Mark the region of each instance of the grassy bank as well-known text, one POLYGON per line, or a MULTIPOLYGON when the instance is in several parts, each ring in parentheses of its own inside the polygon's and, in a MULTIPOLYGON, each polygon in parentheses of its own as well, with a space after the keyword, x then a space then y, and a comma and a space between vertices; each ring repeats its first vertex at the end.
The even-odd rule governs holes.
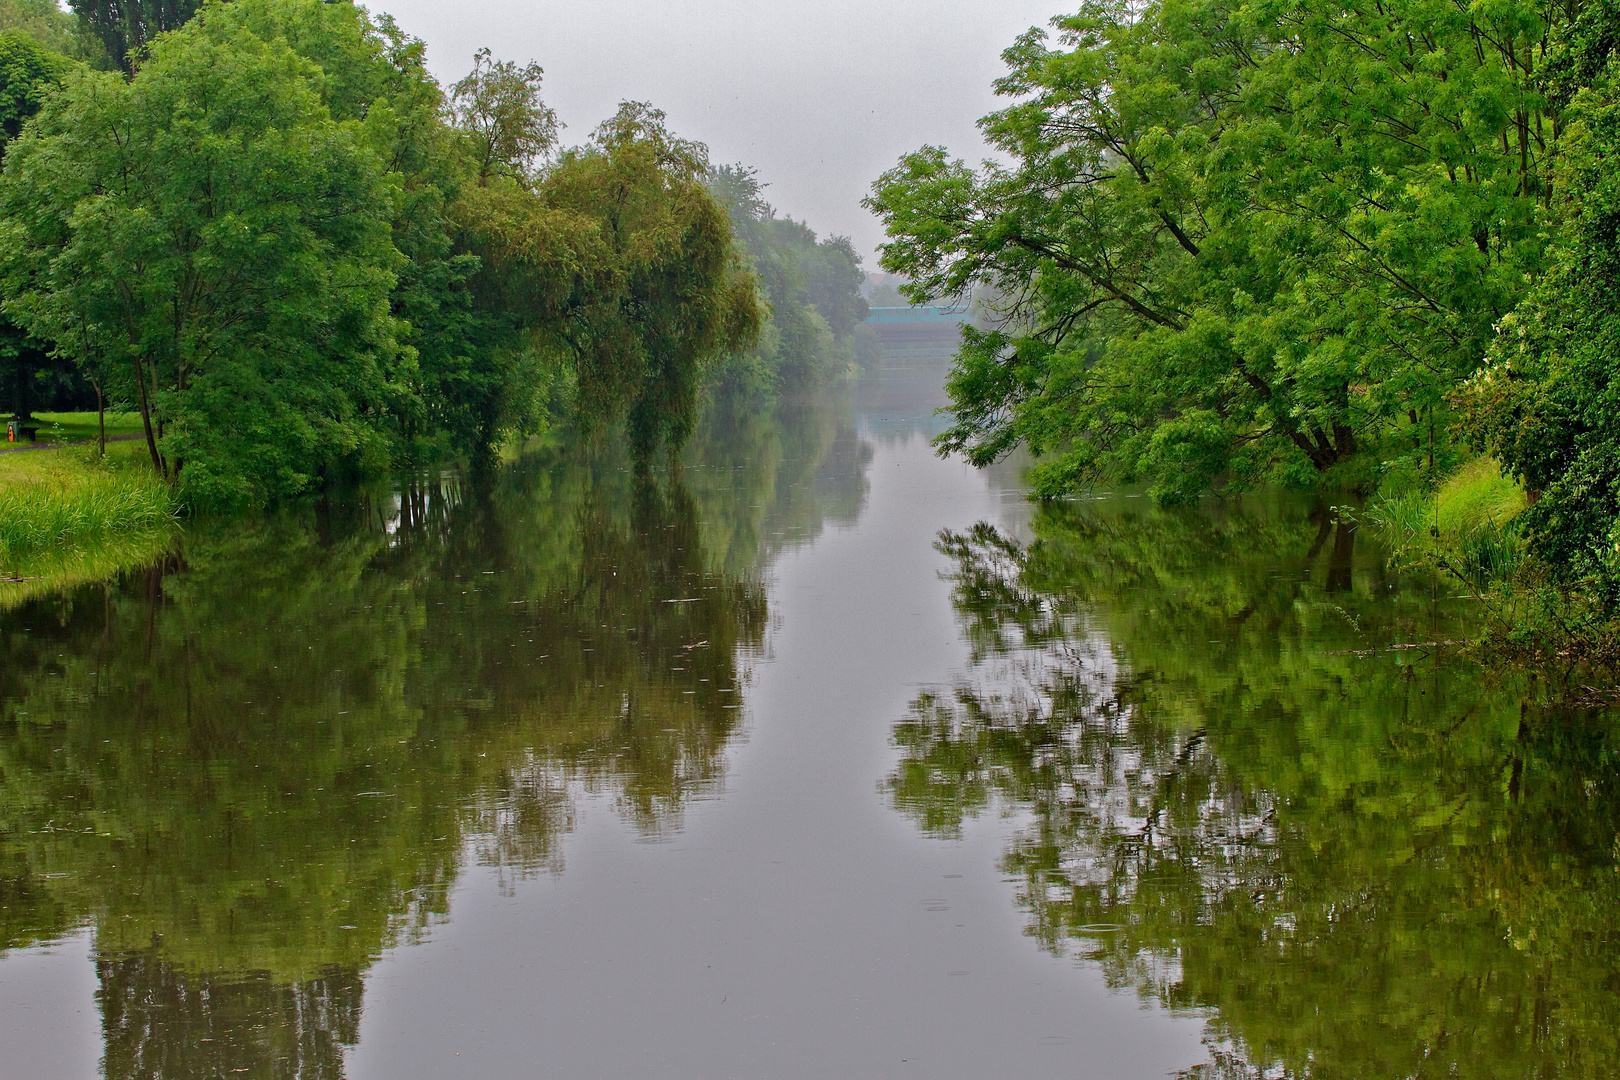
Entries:
POLYGON ((1363 515, 1379 531, 1396 565, 1428 565, 1464 579, 1474 590, 1483 592, 1513 575, 1522 563, 1522 546, 1514 519, 1528 505, 1524 491, 1513 479, 1503 476, 1495 460, 1483 457, 1466 462, 1433 490, 1418 489, 1376 500, 1363 515))
POLYGON ((142 443, 110 444, 105 460, 93 448, 80 446, 0 454, 0 610, 42 592, 107 577, 155 558, 170 545, 177 529, 177 503, 170 489, 153 476, 142 443))
POLYGON ((1474 650, 1482 660, 1514 666, 1527 666, 1547 672, 1565 693, 1585 704, 1613 704, 1620 696, 1606 677, 1620 668, 1620 607, 1602 579, 1578 580, 1556 572, 1528 549, 1518 516, 1529 505, 1525 492, 1488 457, 1465 462, 1435 490, 1410 492, 1376 500, 1362 515, 1388 546, 1393 565, 1435 568, 1464 585, 1481 601, 1486 627, 1474 650))

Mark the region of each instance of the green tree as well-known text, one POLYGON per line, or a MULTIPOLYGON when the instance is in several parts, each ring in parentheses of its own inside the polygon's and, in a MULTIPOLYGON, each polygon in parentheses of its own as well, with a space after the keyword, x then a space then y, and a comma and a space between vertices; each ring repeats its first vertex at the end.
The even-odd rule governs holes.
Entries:
POLYGON ((422 44, 353 5, 304 0, 217 2, 152 43, 128 82, 77 72, 18 143, 0 194, 14 210, 5 237, 8 310, 36 336, 57 335, 58 353, 78 359, 98 387, 141 408, 152 465, 196 499, 253 504, 289 495, 338 474, 462 454, 487 464, 496 445, 571 417, 598 431, 625 421, 644 464, 659 447, 677 448, 691 435, 707 371, 754 341, 764 314, 752 279, 734 253, 728 220, 705 187, 706 151, 674 137, 650 106, 628 104, 585 145, 552 159, 558 123, 540 97, 540 70, 477 56, 474 71, 446 96, 425 70, 422 44))
POLYGON ((69 6, 77 15, 82 26, 100 42, 108 54, 126 73, 131 71, 145 49, 157 35, 184 25, 202 5, 200 0, 69 0, 69 6))
POLYGON ((23 123, 38 111, 48 91, 59 86, 72 65, 66 57, 43 46, 33 38, 17 30, 10 29, 0 32, 0 151, 20 134, 23 123))
POLYGON ((882 266, 908 276, 913 299, 960 295, 981 284, 1008 299, 1005 322, 994 332, 967 331, 950 383, 955 423, 938 445, 985 463, 1021 444, 1049 457, 1033 473, 1037 492, 1055 496, 1099 476, 1148 479, 1162 500, 1188 499, 1216 484, 1276 477, 1298 483, 1372 484, 1374 462, 1447 455, 1445 394, 1475 369, 1497 322, 1516 302, 1543 246, 1535 216, 1554 128, 1533 78, 1558 9, 1408 0, 1366 8, 1336 8, 1299 0, 1240 7, 1221 0, 1100 1, 1055 22, 1057 46, 1033 29, 1003 54, 1010 69, 996 89, 1016 102, 981 121, 989 140, 1010 162, 972 169, 933 146, 910 155, 877 182, 868 201, 890 231, 882 266))
POLYGON ((740 262, 725 211, 707 189, 707 149, 669 133, 663 113, 644 103, 627 102, 581 146, 564 151, 533 188, 507 177, 464 191, 460 205, 466 248, 481 259, 480 277, 473 287, 481 304, 505 313, 528 336, 535 353, 564 357, 574 384, 576 417, 587 430, 599 432, 623 420, 638 461, 645 465, 659 449, 678 450, 694 432, 704 375, 719 359, 750 347, 765 317, 754 277, 740 262))
MULTIPOLYGON (((8 29, 0 35, 0 154, 20 133, 24 123, 38 111, 49 91, 59 86, 72 65, 67 58, 42 46, 35 37, 21 29, 8 29)), ((40 375, 55 376, 71 373, 71 364, 53 354, 48 344, 33 339, 4 315, 0 315, 0 375, 4 383, 0 407, 27 421, 38 399, 40 375)))
MULTIPOLYGON (((415 361, 400 366, 387 412, 377 417, 399 461, 435 461, 449 454, 467 454, 482 461, 503 438, 535 432, 566 411, 566 373, 553 353, 537 347, 506 293, 481 291, 480 261, 462 227, 461 191, 480 182, 477 163, 485 159, 470 124, 479 109, 508 110, 489 122, 508 123, 510 109, 499 93, 512 90, 542 115, 549 113, 538 100, 538 85, 502 83, 483 66, 469 78, 484 88, 449 114, 444 94, 425 68, 423 43, 404 35, 387 15, 375 20, 353 4, 324 4, 314 0, 243 0, 212 12, 209 27, 237 26, 267 40, 282 40, 321 69, 320 91, 335 120, 359 122, 369 144, 386 164, 398 194, 392 226, 395 246, 404 257, 390 297, 399 342, 415 361)), ((514 76, 511 65, 493 65, 514 76)))
POLYGON ((387 302, 399 261, 390 231, 398 195, 361 121, 333 119, 319 70, 279 40, 268 41, 235 25, 225 4, 156 43, 133 81, 86 71, 73 73, 8 151, 1 195, 10 222, 3 242, 11 315, 33 335, 51 340, 102 379, 128 379, 141 412, 154 469, 178 480, 187 460, 186 487, 200 498, 254 503, 303 489, 317 476, 348 463, 384 464, 388 448, 373 417, 388 405, 400 352, 387 302))
POLYGON ((1620 157, 1620 8, 1608 0, 1588 4, 1563 37, 1545 78, 1564 124, 1555 171, 1555 242, 1547 268, 1516 310, 1503 319, 1487 365, 1457 393, 1467 434, 1533 493, 1532 505, 1516 520, 1539 561, 1530 576, 1547 573, 1563 594, 1553 601, 1564 610, 1545 627, 1536 627, 1567 645, 1569 625, 1590 618, 1595 624, 1582 632, 1609 639, 1602 651, 1615 656, 1614 620, 1620 612, 1620 316, 1620 183, 1615 176, 1620 157))
POLYGON ((487 48, 476 53, 472 72, 451 87, 450 99, 455 122, 473 141, 479 178, 483 180, 498 172, 525 180, 532 177, 539 161, 556 147, 559 125, 555 112, 543 102, 540 92, 543 70, 535 61, 520 69, 513 61, 495 62, 487 48))
POLYGON ((52 51, 87 61, 106 60, 99 43, 88 39, 74 16, 62 10, 54 0, 0 0, 0 32, 18 32, 52 51))
POLYGON ((763 396, 801 392, 819 384, 854 361, 854 334, 869 312, 860 294, 860 260, 848 238, 834 236, 822 241, 807 224, 779 216, 764 197, 764 187, 753 170, 739 165, 716 168, 709 179, 710 188, 728 211, 735 236, 745 252, 770 308, 770 317, 755 348, 733 354, 712 375, 719 398, 733 407, 754 407, 763 396))

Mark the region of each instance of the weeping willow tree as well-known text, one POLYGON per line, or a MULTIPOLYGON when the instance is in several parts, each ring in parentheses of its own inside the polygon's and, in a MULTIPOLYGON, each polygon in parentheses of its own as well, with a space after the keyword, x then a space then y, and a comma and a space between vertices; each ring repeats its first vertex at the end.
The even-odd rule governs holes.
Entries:
POLYGON ((647 463, 660 448, 678 450, 694 432, 704 371, 718 359, 752 346, 766 318, 756 279, 737 256, 729 218, 706 187, 709 166, 705 147, 671 135, 662 112, 644 103, 627 102, 582 146, 568 150, 532 184, 517 176, 487 176, 460 204, 469 246, 483 261, 477 287, 492 304, 510 312, 549 347, 563 352, 575 380, 577 419, 591 433, 623 420, 638 460, 647 463))

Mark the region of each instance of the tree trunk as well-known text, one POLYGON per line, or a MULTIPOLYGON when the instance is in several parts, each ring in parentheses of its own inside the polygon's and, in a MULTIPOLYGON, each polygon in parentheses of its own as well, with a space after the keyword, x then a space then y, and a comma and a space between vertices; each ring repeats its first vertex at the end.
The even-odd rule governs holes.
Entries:
POLYGON ((92 385, 97 395, 98 403, 98 421, 99 435, 98 440, 99 456, 104 459, 106 442, 105 427, 105 413, 104 409, 105 403, 103 393, 99 381, 92 380, 92 385))
POLYGON ((13 373, 14 380, 11 388, 12 394, 13 415, 20 421, 27 422, 32 419, 32 398, 30 393, 35 366, 30 357, 32 351, 25 342, 18 350, 13 373))
POLYGON ((1347 459, 1356 453, 1357 445, 1352 428, 1334 421, 1333 425, 1334 447, 1337 460, 1342 461, 1347 459))
POLYGON ((145 437, 153 467, 157 475, 167 480, 168 476, 166 464, 159 453, 152 423, 150 399, 147 391, 144 366, 139 358, 133 360, 138 403, 142 418, 145 437))

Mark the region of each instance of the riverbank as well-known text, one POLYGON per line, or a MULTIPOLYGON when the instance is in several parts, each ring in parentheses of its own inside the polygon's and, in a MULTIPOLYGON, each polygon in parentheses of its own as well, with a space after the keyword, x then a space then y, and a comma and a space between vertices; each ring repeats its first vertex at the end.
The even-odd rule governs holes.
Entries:
POLYGON ((76 584, 103 579, 156 558, 168 547, 177 528, 178 504, 172 491, 153 476, 142 443, 130 441, 109 444, 104 459, 93 445, 73 445, 22 453, 0 454, 0 611, 40 594, 76 584))
POLYGON ((1461 576, 1482 590, 1494 580, 1510 576, 1522 561, 1516 518, 1529 504, 1521 485, 1503 475, 1497 461, 1483 456, 1464 463, 1433 490, 1418 489, 1376 500, 1365 515, 1382 535, 1394 564, 1427 564, 1461 576))
POLYGON ((1525 490, 1487 456, 1465 462, 1433 491, 1418 490, 1376 500, 1362 515, 1388 549, 1392 566, 1433 568, 1467 591, 1483 605, 1483 630, 1473 646, 1478 658, 1492 665, 1561 670, 1558 682, 1567 684, 1587 704, 1609 703, 1614 695, 1567 676, 1580 671, 1611 674, 1620 667, 1620 616, 1604 598, 1602 581, 1556 573, 1530 550, 1522 515, 1531 505, 1525 490))

